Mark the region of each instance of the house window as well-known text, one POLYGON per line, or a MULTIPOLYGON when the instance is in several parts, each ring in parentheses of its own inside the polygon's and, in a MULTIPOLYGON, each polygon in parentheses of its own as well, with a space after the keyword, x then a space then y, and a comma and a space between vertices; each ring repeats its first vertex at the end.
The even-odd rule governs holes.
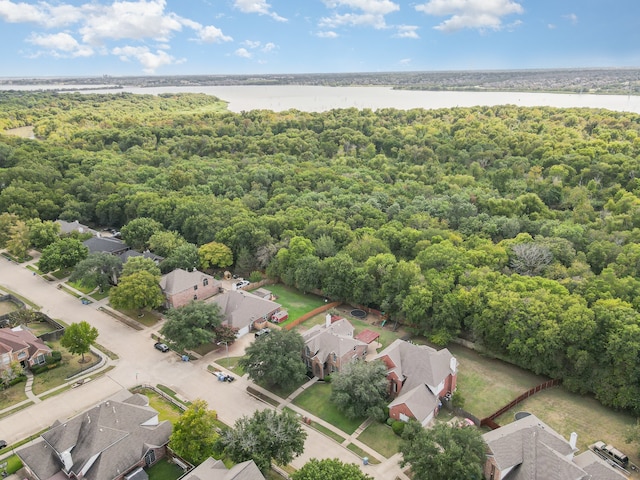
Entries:
POLYGON ((203 281, 203 286, 206 286, 204 287, 208 286, 208 282, 209 283, 207 278, 204 278, 203 281))
POLYGON ((34 361, 34 364, 39 365, 41 365, 45 363, 46 362, 45 355, 43 354, 39 354, 34 361))
POLYGON ((337 354, 335 353, 333 353, 333 361, 336 362, 337 362, 337 354))
POLYGON ((150 450, 145 456, 145 462, 146 466, 149 466, 156 462, 155 450, 150 450))
POLYGON ((193 300, 197 300, 198 298, 197 294, 193 296, 193 300))
POLYGON ((198 289, 198 285, 196 285, 198 284, 194 285, 193 289, 196 290, 198 289))
POLYGON ((27 353, 23 351, 22 351, 17 355, 18 359, 23 359, 27 357, 27 353))

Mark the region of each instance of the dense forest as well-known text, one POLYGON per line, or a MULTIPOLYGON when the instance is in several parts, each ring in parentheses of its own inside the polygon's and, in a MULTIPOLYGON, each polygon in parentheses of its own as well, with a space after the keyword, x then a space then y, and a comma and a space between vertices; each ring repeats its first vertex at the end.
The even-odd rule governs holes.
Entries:
POLYGON ((593 392, 603 404, 640 413, 640 115, 599 110, 514 107, 510 106, 424 110, 335 110, 323 113, 253 111, 236 114, 225 112, 223 101, 203 95, 136 96, 127 94, 97 95, 0 92, 0 129, 33 125, 37 141, 0 134, 0 211, 8 219, 76 220, 94 225, 121 227, 135 219, 147 218, 160 229, 174 232, 197 246, 216 241, 231 248, 236 267, 246 271, 261 270, 305 291, 320 289, 327 297, 379 308, 395 320, 443 345, 459 334, 534 372, 561 379, 572 391, 593 392))

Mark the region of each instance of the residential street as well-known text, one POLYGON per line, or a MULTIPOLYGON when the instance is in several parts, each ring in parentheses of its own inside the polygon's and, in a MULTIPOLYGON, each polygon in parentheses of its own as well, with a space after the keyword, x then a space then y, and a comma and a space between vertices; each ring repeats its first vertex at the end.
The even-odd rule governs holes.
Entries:
MULTIPOLYGON (((55 283, 48 282, 21 265, 17 265, 5 259, 0 259, 0 290, 5 287, 41 306, 44 313, 55 319, 60 319, 69 324, 85 320, 97 328, 100 334, 97 342, 118 355, 120 359, 110 362, 114 367, 105 374, 78 388, 72 389, 23 409, 0 420, 0 437, 10 444, 44 429, 56 420, 70 417, 96 404, 122 389, 141 384, 166 385, 187 399, 201 398, 207 401, 210 408, 217 411, 221 420, 231 425, 241 416, 252 414, 255 410, 271 407, 247 394, 246 389, 250 382, 244 378, 238 378, 234 383, 220 382, 207 371, 207 366, 219 357, 224 365, 225 349, 213 352, 198 361, 184 362, 174 353, 163 353, 153 348, 151 334, 160 328, 160 324, 138 331, 100 311, 98 307, 108 300, 84 306, 76 297, 56 288, 55 283)), ((291 463, 298 468, 311 458, 336 458, 357 464, 372 477, 382 479, 405 478, 397 464, 398 456, 376 465, 362 466, 362 460, 344 446, 305 426, 308 435, 304 454, 291 463)), ((248 335, 228 348, 230 357, 240 355, 254 336, 248 335)))

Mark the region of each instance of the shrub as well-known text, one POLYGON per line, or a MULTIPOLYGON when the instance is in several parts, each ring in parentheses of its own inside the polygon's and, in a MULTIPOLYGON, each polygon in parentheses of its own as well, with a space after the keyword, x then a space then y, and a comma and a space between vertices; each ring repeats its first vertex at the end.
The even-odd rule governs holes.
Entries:
POLYGON ((54 360, 59 361, 62 359, 62 353, 59 351, 52 351, 51 356, 54 360))
POLYGON ((391 427, 396 420, 390 417, 389 416, 386 420, 386 424, 391 427))
POLYGON ((260 282, 262 279, 263 281, 263 276, 261 272, 257 271, 252 271, 249 276, 248 278, 251 283, 253 283, 260 282))
POLYGON ((330 374, 324 377, 324 382, 327 383, 331 383, 331 381, 332 379, 330 374))
POLYGON ((398 420, 394 421, 392 425, 392 429, 395 434, 399 436, 402 436, 406 423, 402 421, 398 420))
POLYGON ((26 380, 26 376, 24 375, 20 375, 14 378, 9 381, 6 388, 7 388, 20 383, 26 380))
POLYGON ((455 390, 452 395, 451 400, 453 407, 462 408, 464 408, 465 402, 465 400, 459 390, 455 390))

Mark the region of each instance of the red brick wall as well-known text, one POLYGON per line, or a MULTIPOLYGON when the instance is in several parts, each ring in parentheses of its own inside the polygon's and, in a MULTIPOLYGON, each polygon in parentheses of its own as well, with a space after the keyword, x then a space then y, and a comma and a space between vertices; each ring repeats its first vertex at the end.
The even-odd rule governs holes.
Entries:
POLYGON ((193 286, 186 290, 167 297, 168 301, 170 307, 177 308, 185 305, 194 300, 194 295, 197 295, 197 300, 204 300, 218 293, 219 293, 219 284, 213 279, 209 279, 209 283, 206 287, 202 285, 202 279, 198 284, 198 289, 194 291, 193 286))
POLYGON ((493 456, 488 456, 486 461, 484 467, 483 473, 486 480, 501 480, 501 473, 497 465, 493 456), (491 475, 493 471, 493 476, 491 475))
POLYGON ((404 404, 400 404, 390 408, 389 415, 390 417, 395 419, 396 420, 401 420, 400 415, 401 413, 411 418, 415 418, 408 407, 404 404))

